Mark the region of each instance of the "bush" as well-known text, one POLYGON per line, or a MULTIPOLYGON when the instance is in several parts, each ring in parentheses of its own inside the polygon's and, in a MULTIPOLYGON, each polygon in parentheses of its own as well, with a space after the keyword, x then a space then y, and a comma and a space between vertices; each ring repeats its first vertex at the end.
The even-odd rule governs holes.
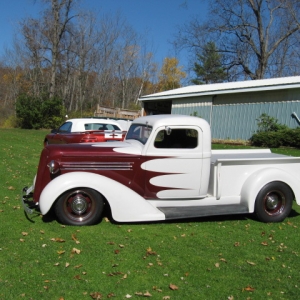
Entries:
POLYGON ((257 132, 250 137, 250 142, 252 146, 264 147, 273 148, 277 148, 281 146, 291 147, 295 147, 300 148, 300 129, 289 129, 286 125, 280 124, 276 118, 268 116, 268 115, 264 113, 257 119, 257 124, 258 128, 257 132))
POLYGON ((17 98, 16 107, 16 112, 21 128, 26 129, 54 128, 58 127, 64 120, 63 116, 64 112, 61 99, 56 98, 51 99, 43 98, 39 98, 27 95, 21 95, 17 98))
POLYGON ((268 132, 272 131, 276 132, 280 130, 288 129, 289 128, 285 125, 278 123, 278 119, 275 118, 267 115, 268 114, 263 113, 257 120, 256 118, 258 128, 257 132, 268 132))
POLYGON ((270 131, 268 132, 260 132, 253 135, 250 139, 251 145, 260 147, 277 148, 281 146, 281 141, 277 132, 274 132, 270 131))
POLYGON ((10 116, 4 120, 3 125, 2 123, 2 128, 15 128, 19 127, 19 123, 17 117, 13 115, 10 116))
POLYGON ((281 146, 290 147, 300 148, 300 128, 292 129, 287 128, 282 130, 277 131, 259 132, 253 135, 250 139, 251 145, 254 146, 262 147, 277 148, 281 146))

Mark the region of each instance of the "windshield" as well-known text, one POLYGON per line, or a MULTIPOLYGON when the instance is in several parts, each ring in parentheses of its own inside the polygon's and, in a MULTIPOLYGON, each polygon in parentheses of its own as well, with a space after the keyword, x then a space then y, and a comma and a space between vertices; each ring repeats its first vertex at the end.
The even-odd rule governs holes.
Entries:
POLYGON ((128 132, 126 136, 126 140, 133 139, 139 141, 143 144, 147 144, 146 143, 151 133, 152 129, 152 127, 144 124, 132 124, 130 127, 128 132))

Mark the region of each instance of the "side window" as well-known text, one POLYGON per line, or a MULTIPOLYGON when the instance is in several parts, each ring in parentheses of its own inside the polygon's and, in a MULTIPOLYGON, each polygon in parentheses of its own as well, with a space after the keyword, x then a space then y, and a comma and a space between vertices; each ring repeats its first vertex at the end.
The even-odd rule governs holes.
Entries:
POLYGON ((197 130, 193 129, 172 129, 170 133, 171 134, 167 134, 166 130, 162 130, 158 132, 157 137, 156 135, 154 146, 157 148, 166 148, 189 149, 196 148, 198 144, 198 134, 197 130))
POLYGON ((85 125, 84 123, 85 129, 86 130, 120 130, 120 128, 117 128, 119 127, 113 124, 94 123, 86 123, 85 125))
POLYGON ((72 122, 67 122, 65 123, 59 127, 58 132, 61 133, 66 133, 71 132, 72 122))
POLYGON ((116 126, 117 125, 112 124, 106 124, 106 130, 119 130, 121 129, 116 126))

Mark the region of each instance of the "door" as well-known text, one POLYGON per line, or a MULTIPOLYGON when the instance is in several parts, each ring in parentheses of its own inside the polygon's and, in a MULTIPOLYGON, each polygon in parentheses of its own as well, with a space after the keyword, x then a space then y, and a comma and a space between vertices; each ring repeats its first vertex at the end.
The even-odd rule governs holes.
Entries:
POLYGON ((142 164, 142 168, 146 171, 145 194, 145 198, 156 199, 179 199, 186 198, 188 199, 201 197, 201 179, 203 159, 202 158, 202 132, 199 127, 188 126, 182 127, 178 126, 174 127, 161 128, 156 131, 155 139, 149 143, 144 164, 142 164))

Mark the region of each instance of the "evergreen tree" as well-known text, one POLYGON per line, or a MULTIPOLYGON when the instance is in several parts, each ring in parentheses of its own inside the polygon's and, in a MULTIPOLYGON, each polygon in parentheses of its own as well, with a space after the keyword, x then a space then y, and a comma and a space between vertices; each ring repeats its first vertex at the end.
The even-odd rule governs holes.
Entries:
POLYGON ((195 62, 193 70, 196 74, 196 78, 191 81, 195 84, 202 84, 217 83, 225 81, 227 77, 225 69, 222 65, 222 56, 218 52, 216 46, 214 42, 209 42, 204 46, 202 54, 197 54, 197 58, 199 62, 195 62))

